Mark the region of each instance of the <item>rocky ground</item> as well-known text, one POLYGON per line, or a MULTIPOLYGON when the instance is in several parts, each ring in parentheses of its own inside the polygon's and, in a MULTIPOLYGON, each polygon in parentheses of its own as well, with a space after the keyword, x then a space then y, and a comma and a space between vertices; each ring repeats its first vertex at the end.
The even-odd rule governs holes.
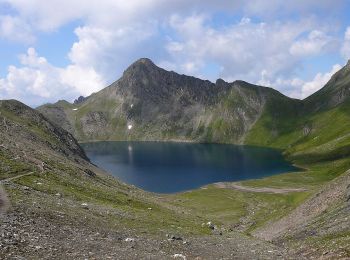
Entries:
MULTIPOLYGON (((27 187, 8 181, 4 186, 13 194, 23 193, 27 195, 27 199, 17 201, 2 218, 0 226, 0 258, 5 259, 267 259, 292 258, 286 250, 266 242, 234 232, 217 233, 201 236, 195 236, 181 233, 173 234, 149 234, 119 226, 112 227, 98 223, 94 224, 91 220, 91 215, 96 209, 75 202, 55 195, 42 194, 27 187), (44 202, 66 204, 70 207, 83 207, 85 212, 77 216, 70 216, 64 211, 49 210, 44 202), (33 193, 46 199, 38 201, 36 196, 31 197, 33 193)), ((104 208, 100 206, 99 213, 106 212, 104 208)))

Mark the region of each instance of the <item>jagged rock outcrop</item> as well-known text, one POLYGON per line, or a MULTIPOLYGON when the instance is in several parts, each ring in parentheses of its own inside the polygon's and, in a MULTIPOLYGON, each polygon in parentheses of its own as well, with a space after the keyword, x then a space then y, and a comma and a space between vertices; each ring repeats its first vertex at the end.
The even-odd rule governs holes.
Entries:
POLYGON ((79 104, 85 101, 87 99, 83 96, 79 96, 78 98, 74 100, 73 104, 79 104))

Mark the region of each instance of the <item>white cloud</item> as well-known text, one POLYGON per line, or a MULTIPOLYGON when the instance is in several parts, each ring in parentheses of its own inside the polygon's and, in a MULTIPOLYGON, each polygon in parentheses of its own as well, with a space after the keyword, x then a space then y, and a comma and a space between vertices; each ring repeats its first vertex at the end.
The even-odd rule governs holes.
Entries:
POLYGON ((350 26, 348 27, 347 28, 344 36, 344 40, 343 45, 341 51, 342 56, 346 59, 350 59, 350 26))
POLYGON ((89 0, 88 4, 85 0, 24 0, 1 0, 8 3, 18 11, 20 15, 27 18, 38 28, 45 30, 50 30, 55 29, 73 20, 80 19, 87 21, 90 24, 111 24, 111 22, 117 22, 124 25, 136 19, 140 21, 147 17, 165 17, 172 13, 209 12, 213 12, 219 10, 229 12, 240 12, 249 15, 264 17, 275 17, 280 15, 293 14, 303 14, 307 11, 313 12, 320 10, 329 11, 338 10, 344 6, 347 0, 340 0, 336 1, 332 0, 310 0, 306 1, 302 0, 288 0, 284 1, 274 0, 252 0, 248 1, 240 0, 179 0, 175 1, 153 0, 89 0))
POLYGON ((335 40, 331 37, 327 35, 323 32, 318 30, 314 30, 309 33, 307 38, 295 41, 290 48, 290 52, 292 55, 299 56, 315 55, 318 54, 328 47, 334 47, 330 45, 334 45, 335 40))
MULTIPOLYGON (((89 67, 93 68, 107 81, 115 80, 117 76, 120 76, 120 72, 129 64, 131 60, 135 60, 141 56, 143 51, 147 47, 145 41, 149 40, 156 31, 155 26, 152 22, 126 27, 122 27, 115 29, 108 27, 96 27, 90 26, 78 27, 75 31, 78 39, 73 45, 68 55, 72 63, 78 66, 89 67), (144 48, 140 48, 142 43, 144 48)), ((154 48, 157 45, 153 44, 154 48)))
POLYGON ((0 38, 4 38, 11 41, 30 43, 34 42, 35 38, 32 33, 31 30, 30 26, 24 22, 21 18, 8 15, 4 15, 0 16, 0 38))
POLYGON ((72 64, 66 68, 59 68, 52 65, 43 57, 39 57, 34 48, 29 48, 26 55, 20 55, 21 67, 9 66, 8 72, 5 78, 0 79, 0 99, 17 99, 25 102, 31 105, 38 105, 50 101, 52 102, 62 98, 67 98, 72 99, 80 94, 87 95, 102 88, 106 84, 91 67, 79 67, 72 64))
POLYGON ((309 96, 324 87, 326 83, 330 80, 333 75, 343 67, 338 64, 334 64, 329 72, 322 73, 318 73, 314 76, 312 80, 308 81, 305 81, 297 77, 293 78, 286 78, 280 77, 272 81, 265 79, 264 74, 261 75, 261 80, 257 83, 259 84, 279 89, 284 89, 285 94, 293 98, 303 99, 309 96))
POLYGON ((203 74, 203 70, 206 64, 211 63, 217 64, 221 68, 218 76, 228 80, 242 79, 257 83, 271 81, 293 75, 304 58, 318 53, 330 51, 327 47, 334 39, 321 30, 314 30, 317 26, 313 20, 304 20, 296 22, 253 23, 249 18, 243 18, 240 22, 221 28, 214 28, 207 25, 208 17, 201 15, 193 15, 187 18, 175 15, 170 18, 170 24, 176 33, 176 40, 168 39, 167 50, 173 59, 171 63, 161 62, 171 68, 186 73, 194 73, 198 76, 203 74))
POLYGON ((330 79, 334 74, 342 68, 342 66, 338 64, 337 64, 332 67, 331 71, 324 73, 325 74, 319 73, 317 74, 312 81, 306 82, 302 85, 301 92, 301 97, 304 98, 312 94, 323 87, 330 79))
POLYGON ((79 95, 87 96, 94 92, 99 90, 106 86, 106 82, 102 78, 92 67, 82 67, 75 65, 70 65, 61 72, 60 79, 63 85, 69 86, 74 88, 79 95))
POLYGON ((270 87, 277 89, 284 89, 283 93, 286 95, 290 97, 299 99, 303 98, 301 94, 301 89, 304 83, 303 79, 297 78, 287 78, 279 77, 275 79, 267 79, 264 74, 265 73, 262 73, 261 78, 257 83, 259 85, 270 87))
POLYGON ((313 15, 319 11, 326 11, 328 14, 335 10, 339 10, 345 6, 346 1, 338 0, 340 1, 328 0, 321 0, 323 1, 315 0, 287 0, 283 1, 277 0, 253 0, 247 1, 242 5, 245 11, 250 14, 259 15, 265 17, 283 16, 292 14, 297 15, 303 15, 308 12, 311 12, 313 15))
POLYGON ((109 25, 114 24, 120 26, 124 26, 129 24, 136 20, 139 21, 149 19, 154 16, 158 18, 166 15, 173 10, 177 11, 194 4, 201 2, 197 0, 193 0, 189 2, 185 0, 172 1, 156 0, 130 0, 126 1, 122 0, 89 0, 88 4, 85 0, 52 0, 48 1, 44 0, 12 0, 8 1, 19 13, 33 24, 37 29, 49 31, 57 28, 71 21, 79 19, 84 21, 89 25, 109 25))
POLYGON ((252 0, 248 1, 240 0, 223 0, 219 1, 213 0, 179 0, 175 1, 153 0, 89 0, 88 3, 84 0, 17 0, 1 0, 1 2, 6 3, 18 12, 18 16, 21 20, 26 22, 26 26, 30 26, 37 30, 42 30, 46 31, 55 30, 69 22, 78 20, 83 22, 84 26, 94 26, 107 27, 112 25, 116 28, 139 24, 152 20, 163 21, 173 14, 179 14, 186 15, 196 13, 200 13, 211 14, 218 11, 233 14, 242 14, 248 16, 260 17, 274 19, 281 16, 287 16, 291 14, 304 16, 305 12, 311 12, 312 15, 319 10, 330 12, 338 10, 344 6, 347 0, 325 0, 321 1, 317 0, 288 0, 284 1, 274 0, 252 0))
POLYGON ((59 80, 59 75, 60 71, 52 66, 47 62, 45 58, 39 57, 33 48, 29 48, 26 55, 21 55, 20 59, 23 66, 19 68, 13 66, 9 66, 8 73, 5 79, 2 80, 2 86, 5 91, 9 96, 13 96, 17 98, 22 98, 28 95, 37 96, 43 98, 50 98, 50 89, 48 89, 49 86, 54 89, 57 85, 57 81, 59 80))

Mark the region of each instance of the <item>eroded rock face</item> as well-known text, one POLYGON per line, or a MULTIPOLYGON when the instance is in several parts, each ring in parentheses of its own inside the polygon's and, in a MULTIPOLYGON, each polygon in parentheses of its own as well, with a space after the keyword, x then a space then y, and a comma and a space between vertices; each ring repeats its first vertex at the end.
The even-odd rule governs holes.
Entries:
POLYGON ((103 112, 95 111, 90 111, 92 112, 88 112, 85 116, 81 118, 81 123, 82 129, 85 135, 91 137, 92 137, 101 131, 102 131, 106 128, 108 123, 105 115, 103 112))
POLYGON ((42 113, 49 118, 52 122, 57 124, 61 127, 74 135, 75 134, 75 130, 74 128, 69 121, 66 113, 64 107, 52 105, 48 107, 45 106, 38 108, 38 111, 42 113))
POLYGON ((342 88, 333 95, 330 101, 330 106, 333 107, 334 107, 344 102, 350 95, 350 82, 348 87, 346 87, 342 88))

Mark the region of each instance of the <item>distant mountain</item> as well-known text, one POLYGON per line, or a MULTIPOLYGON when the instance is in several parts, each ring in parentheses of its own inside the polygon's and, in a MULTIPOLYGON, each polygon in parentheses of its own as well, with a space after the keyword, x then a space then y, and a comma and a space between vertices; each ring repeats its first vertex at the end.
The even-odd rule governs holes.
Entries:
POLYGON ((272 89, 254 85, 241 81, 228 83, 220 79, 215 83, 167 71, 158 67, 150 59, 140 59, 131 65, 124 73, 120 79, 101 91, 90 96, 87 100, 74 105, 61 101, 55 104, 41 106, 37 109, 75 135, 79 141, 96 140, 190 140, 201 142, 214 142, 243 143, 247 134, 265 110, 281 104, 286 115, 277 110, 271 115, 274 119, 283 116, 293 116, 301 102, 289 98, 272 89))

